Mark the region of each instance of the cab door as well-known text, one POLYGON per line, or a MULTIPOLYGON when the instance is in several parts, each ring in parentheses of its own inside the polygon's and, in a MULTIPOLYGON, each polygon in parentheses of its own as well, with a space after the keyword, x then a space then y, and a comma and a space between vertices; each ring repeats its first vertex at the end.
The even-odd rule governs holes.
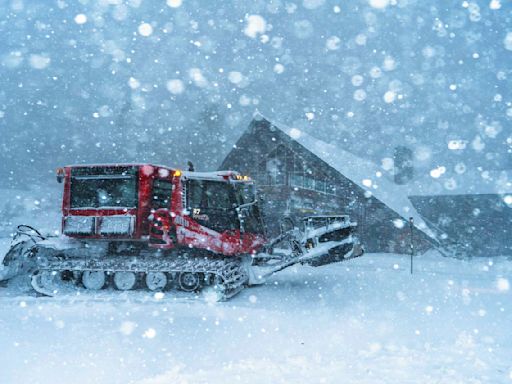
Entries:
POLYGON ((173 186, 171 180, 156 178, 153 181, 150 202, 150 210, 152 219, 149 224, 150 246, 158 248, 170 248, 177 242, 175 232, 171 230, 171 221, 170 212, 173 186))
POLYGON ((239 209, 239 216, 241 220, 240 226, 243 233, 257 235, 265 235, 265 231, 261 214, 259 208, 258 202, 256 198, 255 187, 253 184, 240 183, 236 183, 235 187, 239 209))

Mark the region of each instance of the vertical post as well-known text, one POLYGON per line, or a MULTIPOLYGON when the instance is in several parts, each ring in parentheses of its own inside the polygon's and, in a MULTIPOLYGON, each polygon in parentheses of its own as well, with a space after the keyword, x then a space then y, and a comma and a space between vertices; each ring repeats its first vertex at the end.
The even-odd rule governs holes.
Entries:
POLYGON ((413 274, 413 264, 414 250, 413 235, 414 221, 413 217, 411 217, 409 218, 410 230, 410 273, 413 274))

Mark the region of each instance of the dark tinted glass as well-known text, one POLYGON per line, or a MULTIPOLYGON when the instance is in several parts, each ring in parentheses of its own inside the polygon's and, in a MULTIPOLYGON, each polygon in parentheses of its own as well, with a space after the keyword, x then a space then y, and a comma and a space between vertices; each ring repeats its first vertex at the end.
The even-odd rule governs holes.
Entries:
POLYGON ((71 179, 71 208, 101 208, 114 207, 133 208, 137 207, 137 173, 135 169, 131 168, 108 168, 108 172, 101 173, 99 167, 89 169, 81 168, 72 170, 71 179))
POLYGON ((189 207, 194 208, 226 209, 233 209, 233 203, 235 203, 233 187, 227 183, 214 181, 194 180, 190 180, 188 186, 189 190, 188 195, 189 203, 189 207))
POLYGON ((172 191, 172 183, 169 181, 156 179, 153 183, 153 190, 152 207, 153 209, 166 208, 170 208, 170 202, 172 191))
POLYGON ((231 230, 239 229, 239 223, 236 211, 234 205, 236 205, 235 192, 233 185, 225 182, 216 181, 194 180, 188 181, 188 206, 191 210, 192 218, 202 225, 219 232, 231 230))
POLYGON ((236 184, 236 188, 239 193, 241 204, 246 204, 251 203, 255 201, 255 193, 254 186, 250 184, 240 183, 236 184))

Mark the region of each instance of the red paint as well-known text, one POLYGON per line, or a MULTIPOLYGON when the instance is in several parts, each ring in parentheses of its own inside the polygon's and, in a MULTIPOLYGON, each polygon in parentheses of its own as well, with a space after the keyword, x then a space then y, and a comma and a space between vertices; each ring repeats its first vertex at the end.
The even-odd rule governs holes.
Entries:
MULTIPOLYGON (((71 169, 86 166, 64 167, 64 190, 62 207, 63 213, 62 227, 64 231, 64 220, 66 216, 97 216, 95 234, 86 236, 72 236, 83 239, 97 239, 123 241, 148 241, 148 245, 153 248, 164 249, 171 249, 178 246, 205 249, 209 250, 215 253, 232 256, 257 252, 265 243, 265 239, 262 234, 242 233, 238 230, 219 233, 201 225, 190 217, 184 208, 183 187, 184 176, 180 172, 180 176, 174 176, 176 169, 146 164, 129 164, 138 168, 138 208, 130 209, 100 209, 75 209, 70 207, 71 179, 71 169), (133 235, 100 235, 98 229, 103 216, 128 215, 135 216, 135 228, 133 235), (151 213, 152 187, 154 179, 166 180, 171 182, 173 186, 169 208, 162 208, 151 213), (152 220, 148 219, 152 214, 152 220), (150 231, 153 226, 154 232, 150 231), (151 168, 153 172, 148 172, 151 168)), ((214 179, 230 183, 230 176, 223 175, 214 179)), ((98 166, 115 168, 117 165, 100 165, 98 166)), ((189 173, 187 177, 194 178, 193 173, 189 173)), ((127 167, 127 163, 118 166, 127 167)))

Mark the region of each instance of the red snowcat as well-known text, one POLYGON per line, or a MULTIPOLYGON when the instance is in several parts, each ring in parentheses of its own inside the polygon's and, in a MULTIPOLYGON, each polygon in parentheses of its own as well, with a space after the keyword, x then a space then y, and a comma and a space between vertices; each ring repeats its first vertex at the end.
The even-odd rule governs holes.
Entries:
POLYGON ((77 165, 57 169, 57 179, 64 185, 62 209, 62 236, 45 237, 30 226, 19 226, 11 247, 0 267, 0 280, 7 280, 18 275, 30 275, 32 287, 41 294, 53 296, 71 289, 97 290, 111 286, 119 290, 143 288, 153 291, 175 288, 195 293, 204 288, 212 289, 222 300, 231 297, 249 284, 261 283, 266 277, 293 264, 302 263, 318 266, 360 256, 363 252, 358 240, 353 234, 355 226, 346 215, 306 217, 300 227, 289 225, 274 239, 267 239, 253 180, 234 171, 194 172, 147 164, 117 164, 113 165, 77 165))

